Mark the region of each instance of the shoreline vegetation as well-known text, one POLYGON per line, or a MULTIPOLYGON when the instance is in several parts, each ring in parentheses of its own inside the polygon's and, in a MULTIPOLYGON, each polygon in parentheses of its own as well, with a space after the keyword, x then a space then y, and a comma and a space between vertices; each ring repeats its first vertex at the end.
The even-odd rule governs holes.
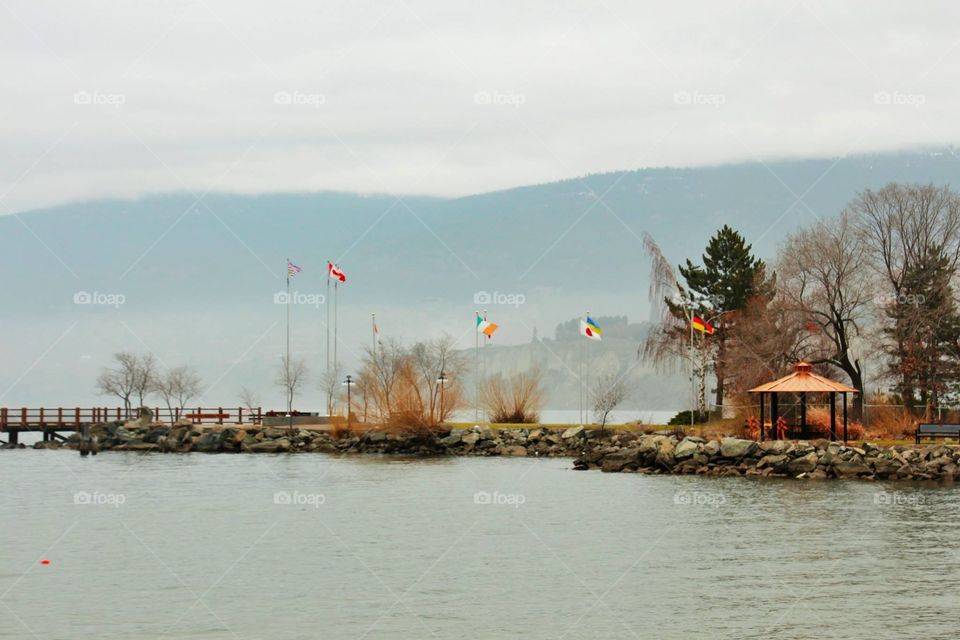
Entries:
MULTIPOLYGON (((281 453, 374 454, 428 457, 442 456, 571 457, 573 469, 660 474, 723 476, 750 476, 805 479, 928 480, 952 482, 960 479, 960 446, 897 444, 882 446, 865 442, 856 446, 823 440, 800 441, 778 440, 760 442, 733 437, 685 434, 681 429, 656 431, 631 425, 603 429, 572 426, 561 428, 532 425, 505 427, 478 426, 432 429, 349 429, 339 424, 325 430, 248 425, 200 425, 183 422, 172 425, 137 419, 96 424, 90 428, 91 446, 86 446, 87 452, 112 451, 171 453, 281 453)), ((81 449, 81 435, 75 432, 64 441, 35 442, 33 449, 81 449)))

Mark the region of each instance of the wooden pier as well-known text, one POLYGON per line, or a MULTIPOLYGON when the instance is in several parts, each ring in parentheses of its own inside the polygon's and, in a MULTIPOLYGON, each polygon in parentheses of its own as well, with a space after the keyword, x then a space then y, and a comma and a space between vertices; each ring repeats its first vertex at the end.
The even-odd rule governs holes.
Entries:
MULTIPOLYGON (((7 442, 17 445, 20 432, 42 432, 44 441, 63 438, 58 432, 78 432, 89 426, 104 422, 136 419, 135 410, 130 416, 124 408, 95 407, 91 408, 72 407, 42 408, 14 408, 0 407, 0 440, 5 433, 7 442)), ((261 424, 263 416, 262 408, 197 407, 171 410, 158 407, 152 408, 154 421, 172 423, 181 419, 188 420, 194 424, 261 424)))

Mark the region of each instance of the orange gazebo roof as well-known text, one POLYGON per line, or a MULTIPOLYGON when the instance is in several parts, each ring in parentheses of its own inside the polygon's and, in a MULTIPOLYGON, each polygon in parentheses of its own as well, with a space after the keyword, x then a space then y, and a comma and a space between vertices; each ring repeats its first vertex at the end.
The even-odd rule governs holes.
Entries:
POLYGON ((814 392, 859 393, 859 390, 848 386, 812 372, 812 364, 802 361, 796 364, 794 372, 777 380, 758 386, 748 391, 750 393, 776 393, 780 392, 791 393, 814 392))

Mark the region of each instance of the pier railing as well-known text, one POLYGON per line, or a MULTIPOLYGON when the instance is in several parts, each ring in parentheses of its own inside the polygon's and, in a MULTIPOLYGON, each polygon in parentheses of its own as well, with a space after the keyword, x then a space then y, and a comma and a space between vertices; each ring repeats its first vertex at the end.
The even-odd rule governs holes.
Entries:
MULTIPOLYGON (((11 431, 78 430, 86 425, 110 421, 136 418, 136 410, 128 414, 124 408, 99 407, 85 408, 76 407, 38 408, 14 408, 0 407, 0 431, 11 431)), ((262 424, 263 413, 261 408, 231 407, 188 407, 183 409, 177 408, 156 407, 152 409, 155 421, 169 423, 184 419, 196 424, 262 424)))

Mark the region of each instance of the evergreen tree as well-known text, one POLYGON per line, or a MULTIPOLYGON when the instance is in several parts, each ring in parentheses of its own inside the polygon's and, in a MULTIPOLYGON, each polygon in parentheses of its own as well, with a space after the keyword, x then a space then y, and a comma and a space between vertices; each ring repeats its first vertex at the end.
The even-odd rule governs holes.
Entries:
POLYGON ((926 418, 931 419, 933 410, 956 391, 956 381, 960 375, 960 313, 955 302, 951 282, 954 271, 948 259, 939 247, 930 247, 926 253, 904 273, 902 292, 885 310, 892 323, 886 330, 891 339, 890 368, 898 383, 895 388, 906 406, 913 408, 919 404, 925 408, 926 418))
POLYGON ((697 265, 688 259, 685 265, 680 265, 678 269, 686 284, 680 293, 686 300, 686 304, 668 301, 672 313, 678 317, 687 317, 685 306, 692 306, 694 313, 712 324, 716 330, 712 336, 708 336, 711 349, 710 358, 716 381, 716 406, 722 406, 724 397, 725 367, 728 349, 732 348, 730 334, 738 313, 743 311, 754 298, 771 300, 775 287, 775 278, 766 276, 766 264, 752 254, 752 248, 740 234, 725 224, 709 241, 702 256, 703 265, 697 265))

